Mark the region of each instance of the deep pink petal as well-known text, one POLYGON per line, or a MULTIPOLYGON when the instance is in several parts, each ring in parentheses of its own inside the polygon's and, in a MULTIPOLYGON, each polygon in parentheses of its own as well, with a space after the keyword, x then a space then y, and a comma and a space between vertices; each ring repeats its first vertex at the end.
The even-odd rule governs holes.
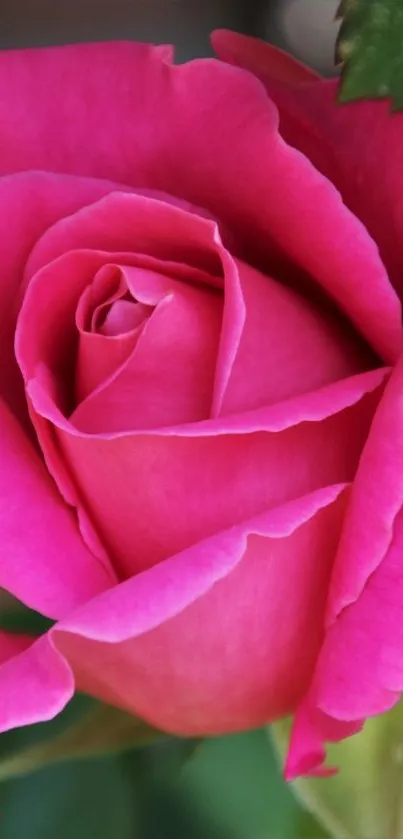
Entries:
POLYGON ((259 724, 293 707, 309 677, 321 638, 326 588, 345 504, 342 485, 323 489, 205 541, 90 601, 19 655, 0 666, 0 730, 51 718, 65 705, 73 692, 72 666, 77 686, 146 718, 157 725, 177 733, 195 734, 217 732, 259 724), (289 578, 302 582, 289 588, 289 578), (255 601, 255 609, 250 611, 250 597, 255 601), (198 655, 194 654, 196 638, 198 655))
POLYGON ((0 730, 2 731, 52 718, 60 711, 71 697, 74 689, 74 683, 70 667, 54 650, 49 637, 45 637, 38 640, 23 634, 11 634, 1 631, 0 636, 0 730))
POLYGON ((69 465, 78 497, 69 499, 79 506, 82 499, 125 577, 153 564, 204 538, 273 506, 328 484, 352 480, 381 391, 385 371, 376 371, 359 376, 264 411, 154 432, 88 435, 78 431, 58 412, 52 399, 51 384, 39 375, 28 386, 44 451, 58 481, 65 493, 65 463, 69 465), (54 445, 47 421, 44 417, 57 427, 58 448, 54 445), (123 483, 127 489, 124 497, 114 489, 123 483))
MULTIPOLYGON (((401 147, 403 116, 398 112, 391 114, 388 99, 355 102, 341 108, 337 106, 338 89, 336 81, 320 83, 317 87, 311 86, 302 92, 301 100, 291 106, 303 117, 306 129, 299 133, 302 148, 307 134, 316 139, 309 139, 309 157, 330 177, 342 194, 345 202, 362 221, 377 244, 389 276, 401 299, 403 295, 402 268, 403 263, 400 243, 403 231, 401 147), (384 166, 379 166, 379 159, 384 160, 384 166)), ((299 146, 295 130, 292 142, 299 146)), ((284 101, 284 110, 288 107, 284 101)))
POLYGON ((2 731, 51 719, 58 714, 72 697, 74 690, 74 681, 70 666, 54 649, 50 636, 46 635, 34 641, 24 649, 16 649, 14 655, 0 665, 0 730, 2 731))
POLYGON ((14 357, 14 333, 19 307, 21 303, 21 288, 25 265, 33 247, 48 227, 58 220, 111 191, 112 185, 105 182, 37 172, 26 172, 7 177, 0 178, 0 229, 7 232, 1 237, 0 248, 1 280, 0 285, 1 335, 0 378, 0 394, 22 418, 25 413, 25 408, 22 382, 14 357))
POLYGON ((0 499, 1 543, 0 586, 10 592, 28 605, 54 618, 64 616, 73 608, 113 584, 115 577, 105 558, 96 558, 85 546, 78 529, 74 512, 66 507, 38 454, 7 407, 0 402, 0 499))
POLYGON ((395 523, 394 536, 386 555, 381 564, 372 575, 357 601, 345 609, 328 631, 322 648, 311 688, 297 712, 287 763, 287 775, 290 780, 300 774, 311 774, 320 770, 326 757, 325 743, 343 739, 358 731, 367 717, 385 712, 399 701, 403 688, 403 634, 401 626, 401 605, 403 597, 403 572, 401 560, 403 545, 403 516, 401 510, 395 523))
POLYGON ((333 486, 299 499, 201 543, 93 599, 20 654, 0 666, 0 730, 51 718, 65 705, 74 690, 72 667, 77 687, 138 714, 167 730, 188 734, 217 732, 259 724, 291 709, 308 681, 321 639, 326 589, 346 499, 342 486, 333 486), (289 578, 302 582, 289 588, 289 578), (250 611, 250 598, 256 607, 250 611), (194 654, 196 639, 198 655, 194 654))
MULTIPOLYGON (((75 359, 77 339, 75 313, 79 299, 107 257, 105 248, 132 250, 134 265, 144 260, 144 255, 151 253, 153 259, 167 260, 166 272, 175 260, 183 260, 179 278, 185 282, 202 281, 205 286, 220 288, 225 283, 224 311, 216 377, 215 372, 221 315, 219 295, 178 287, 169 310, 165 305, 150 318, 135 349, 116 382, 108 390, 112 411, 109 418, 112 425, 114 412, 123 427, 127 419, 122 400, 126 399, 132 420, 128 427, 194 420, 209 416, 211 403, 215 406, 220 402, 238 346, 244 315, 242 300, 237 299, 237 271, 229 254, 222 245, 214 223, 161 201, 142 196, 116 193, 106 200, 91 206, 50 229, 33 252, 26 271, 29 286, 19 320, 17 352, 28 378, 38 363, 46 363, 61 382, 72 378, 71 362, 75 359), (133 388, 138 391, 137 412, 133 419, 133 388)), ((133 295, 139 295, 142 276, 142 301, 146 303, 151 290, 152 274, 140 270, 139 264, 137 273, 127 268, 127 282, 133 295)), ((109 407, 99 403, 104 394, 93 393, 81 412, 90 418, 109 407)), ((79 346, 78 392, 83 390, 83 375, 79 346)), ((176 283, 169 275, 160 278, 167 292, 176 283)), ((67 395, 63 396, 65 412, 74 409, 67 395)))
POLYGON ((302 295, 281 283, 238 261, 239 284, 246 316, 239 343, 220 411, 222 415, 273 404, 304 392, 308 392, 371 366, 372 358, 363 342, 346 324, 317 301, 311 302, 302 295))
POLYGON ((81 334, 77 356, 74 396, 74 403, 79 404, 118 369, 125 363, 130 356, 137 342, 139 329, 118 336, 108 337, 101 334, 93 333, 87 333, 81 334))
POLYGON ((265 85, 271 98, 276 102, 280 113, 281 132, 287 142, 301 150, 313 163, 340 191, 346 204, 365 225, 379 247, 382 258, 392 282, 401 296, 403 291, 402 276, 402 262, 400 242, 403 228, 403 215, 401 205, 401 138, 403 117, 399 114, 391 115, 388 100, 357 101, 340 108, 338 104, 338 80, 324 80, 310 84, 300 84, 297 77, 279 73, 278 51, 272 46, 261 41, 232 33, 219 32, 213 34, 213 43, 218 55, 224 60, 253 72, 265 85), (385 160, 385 166, 379 166, 379 159, 385 160))
POLYGON ((362 727, 363 721, 358 721, 353 723, 339 720, 330 717, 309 702, 304 700, 300 705, 292 730, 291 743, 285 766, 285 780, 291 781, 300 776, 325 776, 336 772, 338 767, 328 767, 323 764, 326 758, 324 742, 337 742, 344 738, 351 736, 359 732, 362 727))
MULTIPOLYGON (((169 280, 177 279, 187 283, 197 283, 224 290, 224 307, 212 402, 212 414, 218 415, 238 349, 245 318, 245 308, 236 264, 222 243, 217 227, 214 223, 182 209, 148 197, 116 193, 74 215, 49 230, 32 254, 26 272, 28 278, 47 265, 49 276, 54 270, 50 263, 66 252, 87 249, 133 252, 133 265, 148 267, 144 257, 161 260, 160 269, 169 280)), ((121 428, 125 426, 125 414, 119 410, 121 428)), ((53 331, 56 323, 52 306, 48 304, 48 312, 52 311, 53 331)), ((195 370, 194 375, 195 381, 202 375, 195 370)), ((142 424, 140 409, 137 426, 142 424)), ((184 331, 178 327, 179 334, 184 331)))
POLYGON ((188 734, 217 733, 261 724, 291 710, 307 684, 321 639, 326 588, 345 504, 340 487, 329 487, 197 545, 125 583, 106 596, 98 598, 60 626, 70 634, 54 635, 56 644, 72 664, 78 683, 91 693, 126 708, 171 731, 188 734))
POLYGON ((86 287, 79 300, 76 310, 75 322, 79 333, 74 376, 74 403, 78 404, 128 359, 138 340, 142 320, 144 320, 144 311, 133 321, 132 311, 138 314, 139 306, 121 299, 128 290, 121 273, 120 269, 112 265, 105 265, 96 274, 91 284, 86 287), (111 311, 119 304, 125 307, 125 315, 116 317, 116 312, 112 317, 114 321, 111 325, 111 311), (114 332, 112 326, 118 327, 114 332), (126 307, 130 309, 126 315, 126 307))
POLYGON ((328 624, 332 623, 344 608, 357 600, 370 576, 383 560, 392 542, 396 517, 403 506, 403 357, 394 371, 374 417, 355 480, 333 576, 328 605, 328 624))
POLYGON ((395 369, 375 415, 354 483, 342 533, 328 604, 328 629, 311 688, 298 714, 290 754, 290 772, 298 772, 300 766, 314 770, 324 754, 323 744, 335 719, 337 739, 349 735, 349 726, 358 725, 368 716, 387 710, 397 701, 403 688, 403 634, 401 628, 401 606, 403 595, 403 573, 401 560, 403 544, 403 358, 395 369))
POLYGON ((223 29, 212 32, 211 41, 214 49, 220 59, 245 69, 249 70, 264 81, 268 76, 286 84, 298 86, 321 79, 319 74, 296 59, 288 53, 259 39, 228 30, 223 29))
POLYGON ((0 663, 2 664, 12 657, 22 652, 30 646, 33 640, 33 638, 27 635, 21 633, 15 634, 0 630, 0 663))
POLYGON ((400 309, 375 246, 362 224, 347 210, 333 186, 320 175, 305 157, 288 146, 278 134, 277 113, 261 84, 249 73, 214 60, 194 61, 176 68, 163 62, 157 53, 143 44, 86 44, 48 50, 4 51, 0 57, 1 99, 6 115, 2 121, 3 165, 7 170, 37 166, 97 176, 171 193, 208 209, 231 229, 243 254, 261 254, 266 263, 273 253, 273 243, 326 290, 385 359, 395 360, 402 347, 400 309))
MULTIPOLYGON (((75 313, 80 296, 98 270, 112 259, 110 254, 96 250, 64 251, 71 241, 64 234, 70 225, 67 218, 44 236, 31 257, 38 268, 41 264, 38 253, 44 258, 45 265, 30 283, 19 318, 16 341, 17 354, 27 382, 33 377, 45 358, 55 377, 55 391, 52 396, 67 412, 75 407, 70 403, 74 395, 74 367, 77 339, 75 313), (50 245, 54 245, 53 232, 60 235, 58 242, 64 255, 47 265, 50 245)), ((148 224, 147 207, 152 214, 156 204, 166 216, 170 208, 159 201, 140 199, 133 201, 131 196, 125 195, 125 203, 130 208, 137 207, 137 244, 144 252, 151 248, 169 259, 164 268, 169 272, 174 269, 179 277, 195 279, 199 282, 211 281, 211 275, 198 268, 174 262, 168 257, 185 256, 186 248, 180 248, 181 235, 188 223, 197 230, 204 226, 207 231, 213 231, 212 223, 194 217, 192 222, 188 213, 179 212, 179 220, 184 225, 176 227, 177 239, 169 235, 171 228, 167 224, 165 239, 154 241, 156 231, 148 224)), ((51 474, 56 478, 66 500, 77 507, 82 531, 87 543, 96 553, 101 549, 98 536, 83 508, 77 487, 53 440, 51 429, 44 423, 40 429, 36 423, 51 474)), ((115 223, 112 239, 114 246, 119 229, 122 245, 133 241, 134 220, 132 212, 126 219, 125 227, 123 211, 120 216, 121 225, 115 223)), ((220 265, 219 258, 190 238, 188 245, 189 253, 208 266, 220 265)), ((146 268, 163 265, 155 256, 149 258, 146 254, 135 260, 146 268)), ((108 228, 110 216, 103 217, 101 211, 101 218, 95 214, 100 223, 94 234, 100 234, 106 219, 108 228)), ((90 207, 86 212, 93 220, 93 213, 90 207)), ((83 223, 82 232, 85 240, 86 229, 83 223)), ((115 255, 123 261, 126 255, 115 255)), ((27 280, 32 277, 27 267, 27 280)), ((130 263, 130 253, 125 260, 130 263)), ((113 200, 112 207, 117 209, 113 200)))
POLYGON ((217 354, 220 337, 223 305, 222 296, 212 289, 196 288, 153 272, 122 266, 121 269, 133 297, 149 307, 154 306, 128 358, 74 411, 70 421, 87 429, 102 416, 108 417, 107 427, 117 429, 150 428, 208 418, 211 409, 217 354))
POLYGON ((115 171, 118 182, 133 183, 132 161, 138 156, 141 161, 153 151, 144 147, 147 142, 147 122, 151 121, 156 103, 151 100, 153 88, 157 90, 169 68, 165 51, 146 44, 120 43, 97 43, 40 49, 12 50, 2 52, 0 59, 0 119, 3 126, 1 169, 3 173, 27 169, 39 169, 108 178, 107 172, 115 171))

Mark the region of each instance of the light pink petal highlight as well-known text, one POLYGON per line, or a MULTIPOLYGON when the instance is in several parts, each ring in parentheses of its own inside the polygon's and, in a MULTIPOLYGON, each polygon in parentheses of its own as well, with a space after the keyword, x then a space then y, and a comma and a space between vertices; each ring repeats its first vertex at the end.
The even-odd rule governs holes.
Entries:
POLYGON ((25 264, 36 241, 54 222, 111 191, 112 185, 106 182, 40 172, 22 172, 0 179, 0 229, 6 231, 0 240, 0 259, 1 271, 0 296, 2 352, 0 358, 0 394, 23 421, 26 421, 26 408, 21 377, 14 357, 14 336, 17 317, 22 297, 22 284, 25 264))
POLYGON ((46 635, 34 641, 25 649, 16 654, 0 665, 0 731, 5 731, 10 729, 48 720, 57 715, 72 697, 74 690, 74 679, 69 665, 54 648, 50 636, 46 635))

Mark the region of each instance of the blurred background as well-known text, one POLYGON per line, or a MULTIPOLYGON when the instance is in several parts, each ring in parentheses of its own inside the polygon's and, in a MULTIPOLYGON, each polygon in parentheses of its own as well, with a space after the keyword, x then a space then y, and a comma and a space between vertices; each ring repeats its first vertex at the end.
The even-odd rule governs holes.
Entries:
MULTIPOLYGON (((70 761, 40 769, 24 776, 0 782, 0 839, 328 839, 327 833, 301 807, 282 778, 279 764, 271 744, 269 731, 261 730, 197 742, 172 739, 150 746, 101 757, 70 761)), ((18 730, 0 736, 0 762, 13 754, 62 731, 93 702, 86 697, 77 696, 64 712, 52 722, 18 730)))
MULTIPOLYGON (((176 740, 101 758, 64 763, 0 783, 0 839, 136 839, 328 839, 323 829, 303 811, 281 777, 281 770, 266 729, 198 743, 176 740)), ((135 39, 175 43, 178 60, 210 54, 209 33, 213 28, 226 27, 261 37, 288 50, 326 75, 334 74, 334 44, 338 28, 334 20, 337 0, 122 0, 0 0, 0 49, 90 40, 135 39)), ((82 710, 83 698, 78 697, 56 721, 0 736, 0 761, 15 752, 62 731, 82 710)))
POLYGON ((67 0, 0 0, 0 47, 50 44, 81 40, 96 40, 122 38, 156 41, 162 40, 175 43, 179 60, 209 53, 209 33, 213 28, 226 27, 259 36, 293 52, 301 59, 327 74, 334 73, 334 44, 338 26, 333 20, 339 0, 67 0))

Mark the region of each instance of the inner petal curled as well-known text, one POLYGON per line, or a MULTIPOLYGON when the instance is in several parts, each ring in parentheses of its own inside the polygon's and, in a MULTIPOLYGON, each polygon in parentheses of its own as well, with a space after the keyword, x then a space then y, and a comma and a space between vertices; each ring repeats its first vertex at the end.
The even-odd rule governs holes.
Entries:
POLYGON ((78 302, 75 320, 79 335, 75 379, 75 405, 79 404, 126 361, 134 349, 144 324, 153 311, 153 307, 139 303, 131 297, 122 269, 114 265, 105 265, 96 272, 93 282, 85 288, 78 302))
POLYGON ((77 309, 76 322, 80 334, 76 376, 76 408, 73 421, 81 421, 94 413, 103 413, 107 404, 109 413, 118 411, 120 417, 130 415, 130 424, 135 427, 161 425, 173 422, 186 422, 207 418, 210 411, 222 318, 223 301, 221 292, 213 288, 198 287, 134 266, 107 266, 103 267, 82 295, 77 309))

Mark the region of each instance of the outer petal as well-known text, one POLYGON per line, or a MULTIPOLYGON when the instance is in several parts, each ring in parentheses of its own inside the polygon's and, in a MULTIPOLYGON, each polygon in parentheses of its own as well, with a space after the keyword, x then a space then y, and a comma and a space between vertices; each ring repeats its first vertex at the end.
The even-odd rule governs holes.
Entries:
POLYGON ((269 77, 280 82, 291 85, 300 86, 320 79, 319 74, 296 59, 286 52, 260 39, 248 36, 229 30, 222 29, 213 31, 211 38, 212 45, 219 58, 231 64, 245 68, 264 81, 269 77))
POLYGON ((44 637, 38 640, 26 635, 13 635, 0 631, 0 727, 2 731, 39 721, 43 721, 54 717, 64 706, 71 697, 74 689, 74 681, 69 667, 61 657, 55 655, 49 638, 44 637))
POLYGON ((85 173, 172 193, 209 209, 233 231, 244 256, 256 259, 259 252, 264 263, 275 254, 289 268, 290 259, 313 277, 349 316, 384 358, 395 360, 402 346, 400 309, 374 245, 365 229, 343 204, 333 186, 322 177, 304 157, 284 143, 278 133, 277 112, 267 98, 264 87, 248 73, 213 60, 196 61, 180 67, 167 66, 148 46, 136 44, 90 44, 63 48, 1 53, 0 58, 0 101, 4 108, 2 162, 6 170, 38 166, 79 174, 85 173))
POLYGON ((386 372, 376 371, 334 385, 331 392, 327 389, 287 402, 261 413, 184 426, 154 432, 146 431, 136 434, 85 434, 66 421, 49 398, 50 394, 40 376, 30 383, 29 390, 44 450, 57 479, 65 491, 64 463, 68 465, 80 494, 75 503, 83 501, 125 577, 154 564, 204 538, 271 507, 328 484, 352 480, 380 393, 378 388, 386 372), (54 448, 46 421, 45 416, 56 427, 58 449, 54 448), (124 497, 114 489, 124 482, 126 489, 124 497))
MULTIPOLYGON (((74 412, 73 420, 85 425, 85 414, 106 414, 108 418, 115 417, 114 424, 130 428, 153 427, 208 418, 211 410, 216 364, 221 328, 223 305, 222 295, 217 294, 214 289, 195 288, 185 282, 180 283, 156 273, 135 268, 120 266, 134 299, 146 305, 154 306, 130 355, 74 412)), ((100 358, 97 364, 102 364, 103 347, 99 347, 100 358)))
POLYGON ((328 739, 339 739, 357 729, 365 717, 387 710, 396 702, 403 687, 403 636, 401 628, 401 606, 403 598, 403 575, 402 560, 403 538, 403 359, 394 372, 375 416, 359 467, 346 518, 330 592, 328 630, 311 688, 298 714, 289 759, 289 773, 295 775, 302 771, 315 770, 324 756, 323 742, 328 739))
POLYGON ((72 667, 79 687, 137 714, 170 731, 188 734, 217 732, 255 725, 293 708, 310 675, 321 638, 326 589, 345 504, 343 486, 325 488, 203 542, 137 576, 91 601, 58 625, 8 668, 0 668, 0 728, 36 721, 58 711, 72 691, 67 662, 72 667), (39 688, 35 708, 21 689, 22 681, 39 688), (300 583, 289 588, 289 578, 300 583), (42 676, 43 692, 39 687, 38 676, 42 676), (252 598, 256 608, 249 609, 252 598))
POLYGON ((240 412, 261 406, 268 406, 305 392, 312 391, 326 384, 343 379, 354 373, 374 366, 372 354, 357 334, 343 318, 318 301, 311 301, 291 288, 243 263, 237 262, 239 283, 246 314, 244 325, 221 408, 220 414, 240 412))
POLYGON ((7 407, 0 402, 0 505, 1 541, 0 586, 13 594, 28 605, 55 619, 69 613, 71 609, 113 584, 116 577, 105 559, 96 558, 84 545, 72 510, 67 508, 48 474, 40 457, 7 407))
POLYGON ((401 143, 403 116, 398 113, 390 114, 389 101, 362 101, 340 106, 337 100, 338 80, 325 80, 311 84, 301 84, 297 75, 279 72, 278 51, 272 46, 261 41, 227 32, 218 32, 213 34, 213 44, 219 56, 226 61, 252 71, 265 85, 269 94, 279 108, 282 134, 289 143, 304 152, 319 170, 323 172, 340 191, 346 204, 364 223, 378 245, 390 277, 400 295, 403 291, 401 241, 403 229, 403 214, 401 201, 402 185, 402 162, 401 143))
MULTIPOLYGON (((352 329, 324 306, 311 303, 291 289, 240 262, 235 265, 227 254, 224 262, 225 286, 224 317, 217 368, 213 413, 223 415, 271 405, 301 393, 308 392, 371 366, 372 354, 352 329), (242 329, 234 329, 239 309, 246 314, 242 329)), ((172 280, 147 271, 142 275, 136 268, 122 268, 134 295, 146 302, 153 299, 152 288, 156 284, 170 292, 170 301, 153 314, 125 363, 100 385, 73 413, 70 420, 83 431, 133 431, 195 421, 210 416, 212 384, 216 363, 222 308, 221 295, 172 280), (139 285, 135 277, 144 277, 139 285)), ((48 306, 49 317, 58 333, 53 306, 48 306)), ((99 357, 95 362, 95 368, 102 364, 102 348, 98 347, 99 357)), ((44 332, 48 332, 44 315, 41 326, 44 332)))
POLYGON ((3 663, 12 657, 22 652, 30 646, 33 640, 31 637, 23 634, 13 634, 0 630, 0 663, 3 663))
POLYGON ((4 232, 0 241, 0 260, 1 270, 0 293, 1 330, 0 380, 0 394, 21 417, 25 416, 26 409, 21 378, 14 357, 14 332, 22 294, 21 287, 25 264, 33 247, 48 227, 61 218, 94 201, 111 191, 113 185, 102 181, 36 172, 28 172, 0 178, 0 229, 4 232))
MULTIPOLYGON (((179 258, 181 252, 216 274, 219 248, 212 223, 154 201, 115 194, 49 230, 33 253, 27 271, 34 271, 50 258, 57 260, 40 270, 30 284, 20 316, 17 340, 18 355, 30 395, 34 419, 49 466, 67 500, 80 510, 83 531, 92 545, 91 522, 95 523, 125 577, 153 564, 234 523, 317 487, 352 479, 379 393, 362 399, 363 395, 379 387, 386 371, 377 371, 341 381, 331 392, 305 394, 303 399, 240 416, 162 429, 151 435, 149 427, 136 434, 129 428, 116 427, 108 402, 78 425, 78 416, 68 423, 59 390, 60 368, 71 355, 69 348, 74 337, 74 313, 78 295, 107 255, 94 251, 75 251, 56 257, 70 247, 97 247, 103 236, 107 247, 127 248, 135 242, 142 252, 152 249, 167 259, 179 258), (115 488, 123 481, 127 488, 124 500, 115 488), (65 273, 60 295, 58 283, 62 269, 65 273), (56 446, 52 426, 58 426, 56 446), (188 513, 183 523, 183 502, 188 513), (292 470, 284 468, 284 463, 292 463, 292 470), (69 318, 73 329, 65 328, 69 318), (161 225, 156 228, 157 212, 161 225), (303 423, 308 416, 313 422, 303 423)), ((243 325, 241 305, 238 317, 223 330, 224 359, 231 361, 243 325)), ((232 275, 234 294, 228 298, 236 301, 236 277, 232 275)))
POLYGON ((65 660, 55 652, 50 635, 45 635, 29 644, 25 649, 16 649, 14 655, 0 665, 0 730, 3 731, 37 722, 49 720, 58 714, 72 697, 74 690, 74 679, 70 668, 65 660))

